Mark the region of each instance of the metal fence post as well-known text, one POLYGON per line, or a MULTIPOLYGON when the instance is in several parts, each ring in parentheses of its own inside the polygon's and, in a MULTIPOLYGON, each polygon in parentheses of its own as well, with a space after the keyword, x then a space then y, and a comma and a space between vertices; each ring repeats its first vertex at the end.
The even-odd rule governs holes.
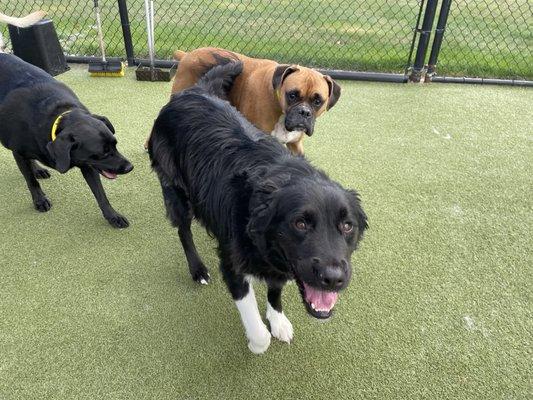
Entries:
POLYGON ((424 65, 432 29, 433 23, 435 17, 438 0, 428 0, 420 33, 420 35, 415 60, 411 74, 408 81, 415 82, 420 82, 423 73, 424 65))
POLYGON ((426 81, 431 81, 432 76, 436 74, 436 66, 441 47, 446 26, 452 0, 443 0, 441 7, 437 24, 433 43, 428 63, 428 66, 426 74, 426 81))
POLYGON ((118 4, 121 23, 124 41, 125 48, 127 57, 127 61, 130 66, 134 65, 134 54, 132 38, 130 27, 130 24, 126 0, 118 0, 118 4))
POLYGON ((414 34, 411 43, 408 57, 407 61, 405 65, 404 75, 407 79, 409 71, 412 67, 411 61, 417 37, 417 35, 420 30, 419 26, 422 14, 424 7, 424 1, 426 0, 418 0, 420 1, 420 5, 415 26, 413 29, 414 34))

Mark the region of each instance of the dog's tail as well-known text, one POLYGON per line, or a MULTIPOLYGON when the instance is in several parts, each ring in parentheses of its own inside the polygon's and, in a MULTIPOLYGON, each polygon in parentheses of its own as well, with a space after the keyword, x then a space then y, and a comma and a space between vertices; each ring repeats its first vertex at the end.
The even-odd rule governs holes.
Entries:
POLYGON ((235 79, 243 70, 243 65, 241 61, 228 60, 228 62, 218 65, 210 69, 198 82, 197 86, 203 89, 212 95, 226 100, 229 92, 230 91, 235 79))
POLYGON ((44 11, 37 11, 24 17, 19 18, 13 17, 0 13, 0 21, 20 28, 25 28, 30 26, 41 20, 47 13, 44 11))

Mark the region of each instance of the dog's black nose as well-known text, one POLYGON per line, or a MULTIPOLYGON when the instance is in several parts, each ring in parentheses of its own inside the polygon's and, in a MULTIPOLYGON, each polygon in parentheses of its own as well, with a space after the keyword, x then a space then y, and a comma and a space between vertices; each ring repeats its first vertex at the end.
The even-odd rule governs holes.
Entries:
POLYGON ((346 278, 345 271, 344 273, 343 269, 337 266, 327 266, 321 270, 320 283, 323 289, 328 290, 337 290, 341 289, 344 285, 346 278))
POLYGON ((127 163, 120 169, 122 170, 121 173, 126 174, 132 171, 133 169, 133 165, 131 163, 127 163))
POLYGON ((299 114, 303 117, 306 118, 306 119, 311 117, 312 113, 311 110, 310 110, 306 108, 302 108, 299 110, 299 114))

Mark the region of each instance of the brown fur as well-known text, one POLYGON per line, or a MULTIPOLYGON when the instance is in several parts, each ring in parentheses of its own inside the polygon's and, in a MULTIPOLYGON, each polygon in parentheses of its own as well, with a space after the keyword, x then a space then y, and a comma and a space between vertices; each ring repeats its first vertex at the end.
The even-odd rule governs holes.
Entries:
MULTIPOLYGON (((284 78, 281 85, 278 89, 279 95, 273 87, 273 75, 280 64, 271 60, 253 58, 226 50, 215 48, 200 48, 188 53, 179 50, 174 53, 174 58, 180 62, 172 87, 172 93, 176 93, 193 86, 205 72, 206 67, 217 64, 217 57, 221 57, 240 60, 243 64, 243 72, 237 77, 229 94, 229 100, 247 119, 263 131, 270 133, 287 107, 285 99, 285 92, 295 89, 299 90, 304 100, 310 99, 318 93, 322 98, 326 100, 320 108, 314 111, 314 116, 317 117, 327 110, 333 80, 317 71, 309 68, 295 65, 291 66, 293 71, 284 78)), ((303 154, 303 134, 297 142, 286 144, 293 154, 303 154)))

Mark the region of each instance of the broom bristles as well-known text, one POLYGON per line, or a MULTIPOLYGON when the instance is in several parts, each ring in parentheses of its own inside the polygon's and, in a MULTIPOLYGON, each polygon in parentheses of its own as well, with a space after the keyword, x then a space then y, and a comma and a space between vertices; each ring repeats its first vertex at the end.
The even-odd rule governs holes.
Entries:
POLYGON ((124 69, 120 71, 116 72, 89 72, 89 75, 95 77, 124 77, 125 75, 124 69))
POLYGON ((88 71, 90 76, 99 77, 123 77, 125 74, 124 66, 125 67, 124 63, 120 61, 111 60, 107 60, 106 62, 99 61, 90 63, 88 71))

